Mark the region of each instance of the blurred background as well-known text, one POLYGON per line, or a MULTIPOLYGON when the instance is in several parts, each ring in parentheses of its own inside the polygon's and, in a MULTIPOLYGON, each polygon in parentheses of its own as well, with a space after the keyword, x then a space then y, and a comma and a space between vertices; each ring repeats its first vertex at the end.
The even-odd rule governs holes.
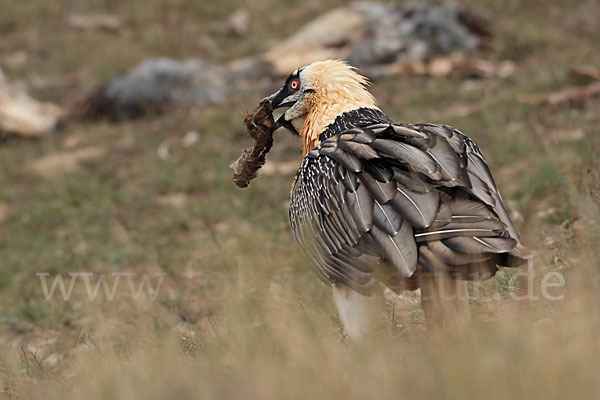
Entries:
POLYGON ((308 396, 348 398, 571 398, 596 398, 600 392, 598 330, 600 165, 600 5, 596 0, 458 1, 451 3, 345 3, 341 1, 195 1, 27 0, 0 4, 0 398, 304 398, 308 396), (398 122, 444 122, 470 135, 483 151, 525 243, 537 253, 531 269, 503 271, 486 283, 469 283, 475 322, 469 331, 432 337, 426 334, 417 293, 386 294, 386 307, 373 338, 363 343, 348 343, 343 337, 329 289, 315 278, 295 246, 288 224, 289 191, 302 154, 298 139, 279 130, 261 177, 244 190, 232 184, 230 164, 250 142, 241 120, 295 68, 325 58, 344 58, 369 76, 380 108, 398 122))

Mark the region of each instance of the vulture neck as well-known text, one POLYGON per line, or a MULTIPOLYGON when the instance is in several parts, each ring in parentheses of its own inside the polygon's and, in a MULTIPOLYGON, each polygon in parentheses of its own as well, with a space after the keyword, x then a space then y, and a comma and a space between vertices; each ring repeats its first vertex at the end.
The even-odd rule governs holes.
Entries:
POLYGON ((340 116, 345 113, 358 109, 365 108, 379 110, 376 106, 373 98, 368 91, 364 90, 364 93, 359 93, 354 95, 345 92, 343 96, 317 96, 314 100, 311 108, 306 117, 303 125, 299 133, 302 141, 303 157, 312 149, 319 144, 321 134, 340 116))

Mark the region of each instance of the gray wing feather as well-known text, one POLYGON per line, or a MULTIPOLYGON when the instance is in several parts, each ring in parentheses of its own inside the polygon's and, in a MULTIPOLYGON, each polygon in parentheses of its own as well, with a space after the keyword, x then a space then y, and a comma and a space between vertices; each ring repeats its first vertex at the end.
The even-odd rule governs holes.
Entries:
POLYGON ((375 158, 379 158, 379 154, 371 147, 366 144, 356 142, 348 140, 340 140, 339 145, 340 149, 342 149, 352 153, 359 157, 363 159, 368 160, 375 158))
POLYGON ((441 174, 439 166, 431 156, 413 146, 400 142, 389 139, 377 139, 370 145, 384 155, 391 157, 406 165, 412 170, 416 172, 420 172, 435 180, 441 179, 441 174))
POLYGON ((439 204, 439 196, 437 191, 433 190, 423 193, 418 193, 411 191, 400 183, 396 183, 396 193, 391 203, 402 215, 410 223, 417 228, 426 228, 432 223, 437 213, 439 204))
POLYGON ((360 232, 364 233, 370 230, 372 226, 373 210, 374 204, 373 199, 364 185, 360 185, 355 192, 347 192, 345 197, 353 220, 354 220, 360 232))
POLYGON ((447 246, 441 241, 432 241, 427 244, 428 249, 436 254, 444 263, 452 265, 461 265, 482 262, 490 259, 493 255, 489 253, 483 253, 471 254, 463 253, 453 250, 447 246))
POLYGON ((375 203, 373 218, 374 224, 384 231, 388 234, 394 236, 398 233, 401 227, 403 220, 396 210, 389 204, 381 204, 376 200, 375 203))
POLYGON ((338 148, 329 155, 329 156, 337 161, 343 165, 348 170, 356 173, 362 171, 364 168, 364 162, 352 154, 346 151, 344 151, 338 148))
POLYGON ((370 193, 375 199, 381 203, 386 203, 396 196, 396 182, 392 181, 386 182, 381 182, 375 179, 373 176, 366 172, 363 172, 358 175, 361 181, 370 193))
POLYGON ((399 273, 404 277, 410 277, 416 269, 417 262, 417 253, 416 244, 412 236, 412 227, 407 223, 403 223, 399 232, 396 236, 392 236, 375 226, 371 230, 369 234, 373 241, 382 253, 385 258, 394 266, 398 269, 399 273))
POLYGON ((476 237, 470 237, 466 236, 460 237, 452 237, 444 239, 443 243, 454 251, 470 254, 485 253, 503 253, 512 250, 516 245, 516 240, 512 238, 483 238, 480 234, 476 237), (491 244, 489 241, 484 241, 484 239, 495 239, 491 244))

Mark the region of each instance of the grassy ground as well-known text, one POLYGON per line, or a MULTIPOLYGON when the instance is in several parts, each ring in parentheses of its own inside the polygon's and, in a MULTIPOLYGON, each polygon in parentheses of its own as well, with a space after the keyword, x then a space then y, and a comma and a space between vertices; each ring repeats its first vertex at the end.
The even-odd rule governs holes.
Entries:
MULTIPOLYGON (((425 336, 421 311, 413 296, 390 302, 371 341, 349 344, 343 341, 329 290, 314 278, 293 243, 287 220, 287 204, 293 172, 266 175, 244 191, 233 186, 228 165, 248 143, 240 120, 264 93, 233 100, 227 106, 177 111, 116 125, 106 122, 72 124, 49 138, 32 142, 10 138, 0 144, 0 395, 9 398, 165 398, 218 397, 233 398, 379 397, 388 398, 595 398, 600 392, 597 375, 600 350, 598 332, 600 164, 600 99, 579 106, 552 109, 520 101, 580 83, 569 72, 574 65, 600 65, 600 9, 596 1, 466 1, 461 3, 481 6, 493 17, 496 35, 489 59, 510 59, 516 63, 516 73, 505 79, 473 80, 410 78, 377 82, 372 89, 383 109, 400 122, 446 122, 473 136, 485 153, 525 242, 537 251, 532 288, 539 300, 514 301, 510 294, 527 292, 528 284, 509 270, 484 284, 472 284, 475 324, 469 332, 441 337, 425 336), (81 275, 68 302, 57 295, 46 301, 38 273, 49 273, 48 286, 55 275, 80 272, 93 272, 92 287, 103 273, 112 285, 118 273, 131 272, 130 281, 137 289, 146 273, 152 286, 161 285, 155 300, 144 291, 138 299, 131 294, 124 275, 111 301, 102 292, 91 302, 81 275), (547 290, 560 301, 545 301, 540 284, 546 272, 559 272, 567 284, 547 290), (80 158, 75 168, 64 170, 52 166, 54 156, 80 158), (200 141, 183 140, 190 130, 198 133, 200 141)), ((145 58, 159 55, 227 59, 256 53, 319 13, 341 3, 261 0, 250 5, 252 20, 248 37, 238 40, 221 35, 224 18, 243 2, 229 0, 218 2, 31 1, 5 4, 0 13, 0 65, 10 79, 20 79, 36 97, 61 103, 145 58), (74 31, 64 23, 72 12, 104 11, 121 15, 126 26, 118 33, 74 31)), ((277 138, 269 162, 282 164, 299 160, 299 144, 284 133, 277 138)))

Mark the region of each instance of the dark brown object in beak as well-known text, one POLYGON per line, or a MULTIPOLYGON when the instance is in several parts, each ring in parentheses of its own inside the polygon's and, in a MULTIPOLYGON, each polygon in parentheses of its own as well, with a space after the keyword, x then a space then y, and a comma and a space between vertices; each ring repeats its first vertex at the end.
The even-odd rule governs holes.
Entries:
POLYGON ((258 176, 258 171, 264 164, 266 160, 266 155, 271 149, 273 142, 273 133, 276 129, 274 119, 272 114, 273 110, 269 99, 265 97, 258 105, 255 111, 245 117, 244 122, 248 135, 254 139, 253 146, 244 150, 240 156, 231 166, 234 171, 232 178, 235 184, 241 188, 245 188, 249 185, 250 181, 258 176))

